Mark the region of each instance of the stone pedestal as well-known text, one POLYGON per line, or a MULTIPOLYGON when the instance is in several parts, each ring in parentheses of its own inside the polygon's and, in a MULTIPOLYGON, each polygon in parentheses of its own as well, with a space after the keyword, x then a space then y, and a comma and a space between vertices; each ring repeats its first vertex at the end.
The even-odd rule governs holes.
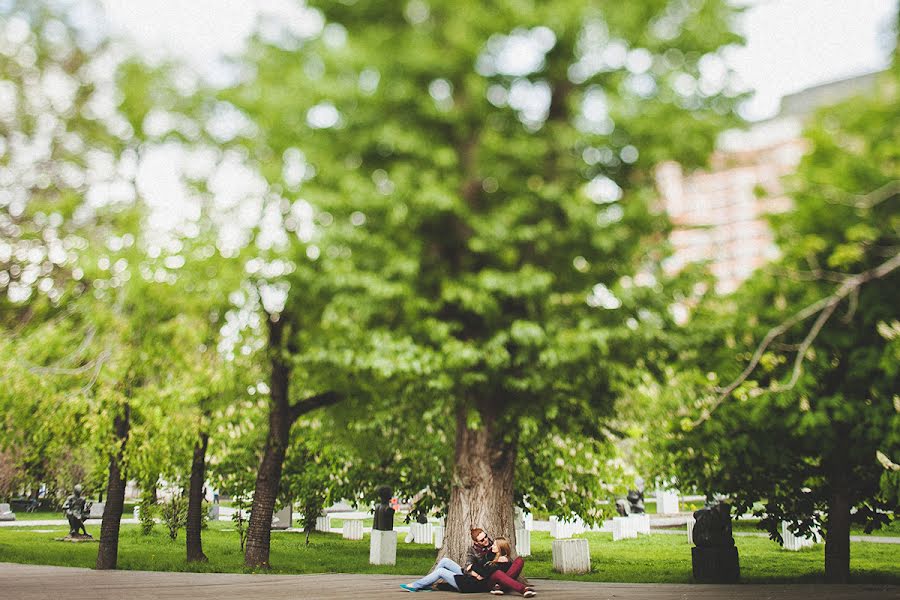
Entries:
POLYGON ((372 530, 371 534, 369 562, 374 565, 396 565, 397 541, 397 531, 392 531, 372 530))
POLYGON ((579 539, 554 540, 552 543, 552 555, 553 569, 558 572, 563 573, 586 573, 590 572, 590 557, 588 539, 579 539))
POLYGON ((650 518, 649 514, 636 514, 628 517, 632 522, 636 533, 650 534, 650 518))
POLYGON ((105 503, 101 502, 96 502, 91 505, 89 514, 88 519, 102 519, 105 507, 105 503))
POLYGON ((342 534, 344 539, 357 540, 363 540, 363 520, 348 519, 343 521, 342 534))
POLYGON ((287 505, 273 515, 271 527, 273 529, 288 529, 292 523, 292 509, 291 505, 287 505))
POLYGON ((657 514, 673 514, 679 512, 679 508, 678 493, 671 491, 657 492, 657 514))
POLYGON ((516 552, 518 556, 526 557, 531 555, 531 531, 525 528, 516 529, 516 552))
POLYGON ((638 537, 637 520, 630 517, 614 517, 612 520, 612 525, 613 541, 618 541, 624 539, 632 539, 638 537))
POLYGON ((318 517, 317 516, 315 530, 321 532, 330 532, 331 526, 331 517, 327 515, 318 517))
POLYGON ((445 527, 441 525, 435 525, 433 529, 434 533, 434 547, 437 549, 441 549, 443 545, 444 535, 445 531, 445 527))
POLYGON ((785 550, 794 551, 798 551, 806 547, 812 547, 816 542, 816 536, 806 537, 797 536, 790 531, 789 526, 787 522, 782 522, 782 530, 783 546, 785 550))
POLYGON ((410 527, 410 532, 413 538, 413 543, 420 544, 425 544, 432 545, 434 536, 433 525, 429 523, 412 523, 410 527))
POLYGON ((208 512, 208 517, 210 521, 218 521, 220 516, 220 505, 216 503, 210 504, 208 512))
POLYGON ((698 582, 709 583, 738 583, 740 576, 738 549, 734 546, 715 546, 711 547, 692 547, 692 571, 694 579, 698 582))
POLYGON ((694 545, 693 538, 693 531, 695 523, 695 519, 691 518, 687 521, 686 527, 687 525, 687 538, 690 545, 694 545))
POLYGON ((0 506, 0 521, 15 521, 16 519, 15 513, 11 511, 10 504, 6 503, 2 503, 0 506))

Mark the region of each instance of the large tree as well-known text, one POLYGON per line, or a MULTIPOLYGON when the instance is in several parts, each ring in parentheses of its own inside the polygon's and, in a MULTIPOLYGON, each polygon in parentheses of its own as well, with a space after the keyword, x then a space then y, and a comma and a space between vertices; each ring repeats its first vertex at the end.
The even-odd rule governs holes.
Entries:
POLYGON ((731 297, 710 299, 695 315, 690 326, 696 346, 682 353, 681 365, 695 364, 699 370, 683 369, 669 384, 680 410, 667 442, 681 481, 707 492, 728 493, 739 512, 754 509, 773 538, 781 540, 780 524, 785 521, 802 534, 821 529, 825 535, 825 575, 829 582, 847 582, 850 576, 850 526, 856 521, 870 531, 897 516, 897 457, 900 450, 900 406, 898 402, 897 299, 900 289, 900 144, 900 118, 896 74, 883 74, 874 93, 821 111, 806 133, 813 147, 789 182, 794 209, 771 218, 783 257, 760 272, 731 297), (718 386, 714 391, 703 385, 707 371, 718 386))
MULTIPOLYGON (((356 303, 381 308, 370 329, 378 333, 382 360, 403 369, 411 357, 395 350, 409 342, 419 348, 424 393, 410 394, 403 410, 414 429, 420 412, 433 405, 449 407, 454 449, 449 484, 447 535, 441 553, 459 560, 469 544, 468 527, 478 525, 514 540, 513 503, 528 492, 528 481, 515 481, 516 464, 531 460, 523 439, 556 439, 557 432, 603 440, 621 364, 613 350, 630 334, 617 292, 628 295, 622 279, 658 258, 651 242, 666 224, 649 209, 647 167, 673 155, 688 163, 705 159, 716 130, 729 121, 734 98, 718 49, 741 40, 729 30, 733 8, 718 0, 679 4, 661 0, 641 3, 527 2, 311 2, 302 22, 313 25, 297 29, 269 23, 246 56, 243 82, 220 95, 255 125, 241 140, 266 178, 286 223, 296 224, 296 214, 313 214, 316 228, 295 230, 296 263, 329 264, 344 257, 353 265, 341 284, 367 273, 382 287, 361 283, 356 303)), ((292 338, 304 331, 294 315, 330 315, 305 306, 310 293, 294 280, 284 311, 291 320, 270 320, 274 373, 299 344, 292 338)), ((600 485, 570 492, 590 500, 600 485)), ((260 564, 256 551, 248 548, 248 565, 260 564)), ((258 527, 268 529, 268 513, 262 513, 258 527)), ((295 410, 279 399, 285 416, 295 410)))

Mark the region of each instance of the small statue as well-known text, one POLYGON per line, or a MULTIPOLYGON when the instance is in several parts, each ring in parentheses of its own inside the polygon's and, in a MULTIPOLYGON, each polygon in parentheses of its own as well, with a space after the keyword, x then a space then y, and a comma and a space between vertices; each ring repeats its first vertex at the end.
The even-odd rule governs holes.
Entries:
POLYGON ((626 498, 629 504, 629 514, 645 514, 644 497, 643 490, 629 490, 626 498))
POLYGON ((733 538, 729 503, 720 501, 694 512, 695 522, 692 535, 695 547, 691 548, 692 558, 692 571, 694 579, 699 582, 722 583, 737 583, 740 578, 739 554, 733 538))
POLYGON ((730 514, 730 505, 726 502, 719 502, 694 512, 695 523, 693 531, 693 539, 696 546, 701 547, 721 547, 734 546, 734 541, 732 533, 732 524, 730 514))
POLYGON ((87 502, 81 495, 82 491, 82 486, 78 484, 74 486, 74 493, 67 498, 62 507, 65 514, 69 522, 70 528, 69 537, 74 538, 85 537, 90 538, 91 536, 87 533, 84 522, 88 517, 91 503, 87 502))
POLYGON ((392 531, 394 522, 394 509, 390 506, 390 502, 392 495, 392 489, 387 486, 381 486, 376 491, 382 503, 375 506, 374 515, 373 530, 392 531))

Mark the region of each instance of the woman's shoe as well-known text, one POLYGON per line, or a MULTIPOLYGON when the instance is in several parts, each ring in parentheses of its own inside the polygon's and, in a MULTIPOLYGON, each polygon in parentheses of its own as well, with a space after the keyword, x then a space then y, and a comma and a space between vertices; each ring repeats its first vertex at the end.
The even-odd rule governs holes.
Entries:
POLYGON ((523 597, 528 598, 530 598, 536 596, 537 594, 534 590, 526 589, 527 590, 523 593, 523 597))
POLYGON ((419 591, 418 589, 414 587, 413 588, 411 584, 401 584, 400 587, 404 590, 408 592, 415 592, 419 591))

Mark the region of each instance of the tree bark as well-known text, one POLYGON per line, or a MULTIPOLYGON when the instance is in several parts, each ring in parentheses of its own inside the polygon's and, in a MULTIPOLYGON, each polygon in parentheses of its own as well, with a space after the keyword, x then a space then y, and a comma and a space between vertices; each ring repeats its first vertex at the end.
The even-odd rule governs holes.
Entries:
POLYGON ((209 435, 205 429, 201 429, 194 447, 190 479, 189 498, 186 527, 186 549, 188 562, 207 562, 207 558, 202 549, 202 542, 201 533, 203 517, 203 490, 205 479, 205 458, 208 445, 209 435))
POLYGON ((283 320, 275 321, 268 319, 268 346, 270 354, 270 376, 269 429, 263 455, 257 476, 247 533, 245 552, 245 565, 252 568, 269 568, 271 523, 281 479, 283 466, 292 425, 300 416, 318 408, 334 404, 343 398, 337 393, 327 392, 309 397, 292 405, 289 399, 289 387, 292 368, 288 356, 297 352, 290 339, 291 331, 287 331, 283 320))
POLYGON ((457 414, 457 426, 453 477, 443 546, 438 555, 438 559, 448 557, 460 564, 464 563, 466 552, 472 544, 470 533, 471 528, 482 528, 493 538, 502 536, 509 540, 515 557, 514 494, 514 479, 517 450, 516 435, 509 436, 498 426, 495 416, 482 410, 482 427, 471 430, 467 425, 466 410, 459 410, 457 414))
POLYGON ((121 518, 124 506, 125 480, 121 467, 130 430, 130 404, 126 402, 121 410, 114 420, 114 426, 117 443, 117 447, 111 455, 110 460, 108 484, 106 496, 107 500, 102 518, 100 540, 96 564, 96 570, 117 569, 117 560, 118 542, 121 518))
POLYGON ((833 472, 831 484, 831 497, 829 506, 825 548, 825 570, 826 580, 830 583, 848 583, 850 572, 850 489, 848 479, 848 468, 845 462, 839 461, 833 472))

